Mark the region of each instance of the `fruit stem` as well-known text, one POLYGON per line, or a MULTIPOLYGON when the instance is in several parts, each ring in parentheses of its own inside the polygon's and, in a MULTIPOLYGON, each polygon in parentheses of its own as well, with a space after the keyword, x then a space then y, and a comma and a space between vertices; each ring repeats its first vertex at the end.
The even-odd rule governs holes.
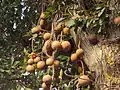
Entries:
POLYGON ((84 76, 84 66, 82 61, 80 59, 80 61, 82 65, 82 69, 83 69, 82 73, 84 76))

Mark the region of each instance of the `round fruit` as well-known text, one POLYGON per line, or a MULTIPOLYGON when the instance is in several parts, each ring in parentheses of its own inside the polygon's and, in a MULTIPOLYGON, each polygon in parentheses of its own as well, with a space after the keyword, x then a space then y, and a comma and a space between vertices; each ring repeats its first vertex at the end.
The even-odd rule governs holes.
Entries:
POLYGON ((47 85, 45 83, 42 83, 42 88, 45 88, 43 89, 47 88, 47 85))
POLYGON ((26 70, 27 72, 31 72, 35 70, 34 66, 30 65, 27 65, 26 70))
POLYGON ((70 33, 70 29, 66 27, 67 28, 63 28, 63 33, 65 34, 69 34, 70 33))
POLYGON ((46 17, 44 13, 42 12, 40 16, 41 19, 45 19, 46 17))
POLYGON ((52 80, 52 76, 48 75, 45 75, 45 77, 44 75, 42 79, 45 84, 51 84, 52 80))
POLYGON ((43 69, 45 65, 45 61, 39 61, 37 64, 37 68, 39 69, 43 69))
POLYGON ((46 65, 52 65, 54 63, 54 59, 51 57, 46 60, 46 65))
POLYGON ((62 30, 62 26, 61 25, 57 25, 55 28, 56 31, 61 31, 62 30))
POLYGON ((42 18, 40 21, 40 25, 42 26, 46 23, 45 22, 42 18))
POLYGON ((114 21, 115 24, 120 24, 120 16, 119 16, 115 18, 114 21))
POLYGON ((28 59, 27 63, 29 64, 33 64, 34 62, 35 61, 31 58, 32 59, 28 59))
POLYGON ((79 48, 81 49, 78 49, 77 48, 76 53, 78 57, 80 56, 81 58, 84 54, 84 53, 83 49, 79 48))
POLYGON ((81 85, 88 85, 90 81, 89 77, 87 75, 83 75, 79 77, 81 78, 78 80, 80 86, 81 85))
POLYGON ((40 25, 37 26, 31 29, 31 32, 34 33, 39 32, 41 28, 40 25))
POLYGON ((96 35, 90 35, 89 37, 88 35, 88 39, 90 43, 90 44, 95 45, 98 43, 98 40, 96 35))
POLYGON ((49 33, 45 33, 43 37, 44 40, 46 40, 50 39, 51 34, 49 33))
POLYGON ((41 60, 39 56, 38 55, 35 59, 34 57, 34 62, 36 63, 40 61, 41 60))
POLYGON ((58 49, 62 48, 61 47, 61 43, 58 41, 53 41, 51 46, 53 50, 58 49))
POLYGON ((62 43, 61 43, 63 51, 66 52, 70 51, 71 47, 71 46, 70 42, 66 41, 62 41, 62 43))
POLYGON ((55 60, 54 63, 54 67, 57 67, 55 68, 59 67, 60 63, 60 61, 59 60, 55 60))
POLYGON ((71 60, 72 62, 76 61, 78 57, 76 53, 73 53, 71 56, 71 60))

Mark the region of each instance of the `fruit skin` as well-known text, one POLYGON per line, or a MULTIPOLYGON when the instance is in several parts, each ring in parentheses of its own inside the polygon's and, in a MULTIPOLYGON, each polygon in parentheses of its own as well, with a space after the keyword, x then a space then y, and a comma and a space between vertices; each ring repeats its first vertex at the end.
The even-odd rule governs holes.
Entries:
POLYGON ((46 60, 46 65, 52 65, 54 62, 54 58, 51 57, 46 60))
POLYGON ((81 49, 77 49, 76 52, 76 53, 78 57, 82 57, 84 54, 84 50, 80 48, 81 49))
POLYGON ((90 43, 90 44, 95 45, 98 43, 98 40, 96 35, 90 35, 89 34, 88 39, 90 43))
POLYGON ((51 34, 49 33, 45 33, 43 37, 44 40, 46 40, 50 39, 51 34))
POLYGON ((55 28, 55 31, 61 31, 62 30, 62 26, 61 25, 57 25, 55 28))
POLYGON ((38 55, 35 59, 34 57, 34 62, 36 63, 40 61, 41 59, 38 55))
POLYGON ((69 34, 70 33, 70 29, 66 27, 64 28, 63 29, 63 33, 65 34, 69 34))
POLYGON ((35 61, 31 58, 29 59, 28 59, 27 63, 29 64, 33 64, 34 62, 35 61))
POLYGON ((39 69, 43 69, 45 65, 45 61, 39 61, 37 64, 37 68, 39 69))
POLYGON ((46 90, 50 90, 50 85, 46 85, 46 83, 42 83, 42 88, 44 88, 46 90))
POLYGON ((77 54, 75 53, 74 52, 71 56, 71 62, 73 62, 77 60, 78 58, 77 54))
POLYGON ((60 61, 59 60, 55 60, 54 62, 54 66, 55 68, 59 67, 60 63, 60 61))
POLYGON ((46 76, 43 76, 42 81, 46 84, 48 85, 51 84, 52 80, 52 76, 48 75, 44 75, 46 76))
POLYGON ((71 46, 70 42, 66 41, 62 41, 61 46, 62 44, 62 48, 64 52, 69 52, 71 50, 71 46))
POLYGON ((45 24, 45 20, 41 19, 40 22, 40 26, 43 26, 45 24))
POLYGON ((40 31, 41 28, 39 24, 38 26, 32 28, 31 31, 32 33, 36 33, 40 31))
POLYGON ((120 16, 119 16, 115 18, 114 19, 114 23, 116 24, 120 24, 120 16))
POLYGON ((40 16, 41 19, 45 19, 46 17, 43 11, 40 16))
POLYGON ((53 50, 57 49, 61 49, 61 47, 62 47, 60 42, 58 41, 53 41, 51 46, 53 50))
POLYGON ((30 65, 27 65, 26 70, 28 72, 33 72, 35 70, 34 66, 30 65))
POLYGON ((79 85, 88 85, 90 82, 90 80, 88 76, 87 75, 84 75, 80 76, 80 77, 78 81, 79 85), (84 80, 83 81, 83 79, 84 79, 84 80))

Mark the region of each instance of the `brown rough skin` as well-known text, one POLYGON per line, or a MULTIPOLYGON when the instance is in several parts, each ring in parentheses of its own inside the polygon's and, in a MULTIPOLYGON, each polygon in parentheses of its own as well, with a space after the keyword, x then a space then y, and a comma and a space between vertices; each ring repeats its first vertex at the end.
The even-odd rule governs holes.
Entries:
POLYGON ((41 60, 39 56, 38 55, 35 59, 34 57, 34 63, 36 63, 40 61, 41 60))
POLYGON ((33 72, 35 70, 34 66, 30 65, 27 65, 26 70, 28 72, 33 72))
POLYGON ((43 69, 45 66, 45 61, 39 61, 37 64, 37 69, 43 69))
POLYGON ((79 85, 88 85, 90 82, 90 80, 88 76, 87 75, 84 75, 80 76, 80 77, 78 81, 79 85))
POLYGON ((40 31, 41 28, 40 25, 37 26, 31 29, 32 34, 33 33, 36 33, 40 31))
POLYGON ((66 27, 64 28, 63 29, 63 33, 65 34, 69 34, 70 33, 70 29, 66 27))
POLYGON ((120 24, 120 16, 119 16, 115 18, 114 19, 114 23, 116 24, 120 24))
POLYGON ((46 84, 48 85, 51 84, 52 80, 52 76, 48 75, 44 75, 46 76, 43 76, 42 81, 46 84))
POLYGON ((33 64, 34 62, 35 61, 31 58, 29 59, 28 59, 27 63, 29 64, 33 64))
POLYGON ((74 52, 71 56, 71 62, 73 62, 77 60, 78 58, 77 54, 75 53, 74 52))
POLYGON ((51 34, 50 33, 46 33, 43 35, 43 39, 46 40, 50 39, 51 34))
POLYGON ((82 57, 84 54, 84 50, 80 48, 81 49, 77 49, 76 52, 76 53, 78 57, 82 57))
POLYGON ((71 46, 70 42, 66 41, 62 41, 61 46, 62 44, 62 48, 64 52, 69 52, 71 50, 71 46))
POLYGON ((50 57, 51 58, 46 59, 46 65, 50 65, 49 66, 53 64, 54 62, 54 58, 50 57))
POLYGON ((57 49, 61 49, 61 47, 62 47, 60 42, 58 41, 53 41, 51 46, 53 50, 57 49))

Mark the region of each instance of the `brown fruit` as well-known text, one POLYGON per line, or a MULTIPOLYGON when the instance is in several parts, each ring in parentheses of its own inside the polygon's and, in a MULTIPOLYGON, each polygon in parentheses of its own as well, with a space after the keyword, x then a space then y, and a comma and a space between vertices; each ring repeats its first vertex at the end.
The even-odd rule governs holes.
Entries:
POLYGON ((41 60, 39 56, 37 56, 34 60, 35 63, 39 62, 41 60))
POLYGON ((55 31, 61 31, 62 30, 62 26, 61 25, 57 25, 55 28, 55 31))
POLYGON ((27 65, 26 70, 27 72, 31 72, 35 70, 34 66, 30 65, 27 65))
POLYGON ((82 57, 84 54, 84 50, 80 48, 81 49, 77 49, 76 52, 76 53, 78 57, 82 57))
POLYGON ((40 16, 41 19, 45 19, 46 17, 44 13, 42 12, 40 16))
POLYGON ((120 24, 120 16, 119 16, 115 18, 114 21, 115 24, 120 24))
POLYGON ((70 51, 71 47, 71 46, 70 42, 66 41, 62 41, 62 43, 61 43, 63 51, 66 52, 70 51))
POLYGON ((45 61, 39 61, 37 64, 37 68, 39 69, 43 69, 45 65, 45 61))
POLYGON ((44 75, 42 79, 45 84, 51 84, 52 80, 52 76, 48 75, 45 75, 45 77, 44 75))
POLYGON ((69 34, 70 33, 70 29, 66 27, 64 28, 63 29, 63 33, 65 34, 69 34))
POLYGON ((89 34, 88 39, 90 43, 90 44, 95 45, 98 43, 98 40, 96 35, 90 35, 89 34))
POLYGON ((60 61, 59 60, 55 60, 54 62, 54 66, 55 68, 59 67, 60 63, 60 61))
POLYGON ((46 25, 45 24, 45 20, 41 19, 40 22, 40 26, 46 25))
POLYGON ((80 76, 80 77, 78 81, 79 85, 88 85, 90 81, 89 77, 87 75, 84 75, 80 76))
POLYGON ((33 33, 36 33, 40 31, 41 28, 40 25, 37 26, 31 29, 32 34, 33 33))
POLYGON ((51 46, 53 50, 57 49, 61 49, 61 43, 58 41, 53 41, 51 46))
POLYGON ((49 33, 45 33, 43 37, 44 40, 46 40, 50 39, 51 34, 49 33))
POLYGON ((54 63, 54 59, 51 57, 46 60, 46 65, 52 65, 54 63))
POLYGON ((34 62, 35 61, 31 58, 32 59, 28 59, 27 63, 29 64, 33 64, 34 62))
POLYGON ((78 58, 77 54, 75 53, 74 52, 71 56, 71 62, 73 62, 77 60, 78 58))

